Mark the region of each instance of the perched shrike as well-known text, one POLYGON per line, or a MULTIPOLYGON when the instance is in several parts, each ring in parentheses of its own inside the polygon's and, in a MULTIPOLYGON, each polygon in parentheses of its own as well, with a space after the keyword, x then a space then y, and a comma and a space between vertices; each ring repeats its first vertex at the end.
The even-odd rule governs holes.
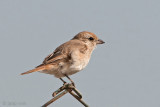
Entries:
POLYGON ((67 83, 61 78, 63 77, 67 77, 72 83, 74 86, 74 82, 68 76, 76 73, 80 71, 86 67, 90 59, 91 55, 97 44, 101 44, 106 43, 100 39, 93 33, 87 31, 83 31, 74 36, 72 39, 56 48, 54 52, 49 55, 44 59, 43 63, 33 69, 28 71, 21 74, 22 75, 30 73, 39 71, 40 72, 53 75, 63 81, 63 83, 67 83))

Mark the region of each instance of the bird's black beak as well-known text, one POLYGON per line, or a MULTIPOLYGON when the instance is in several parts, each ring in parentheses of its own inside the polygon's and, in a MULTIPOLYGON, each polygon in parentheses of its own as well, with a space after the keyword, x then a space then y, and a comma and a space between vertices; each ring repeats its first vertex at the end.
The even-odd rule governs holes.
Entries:
POLYGON ((98 41, 97 39, 97 44, 104 44, 105 42, 103 40, 99 39, 98 41))

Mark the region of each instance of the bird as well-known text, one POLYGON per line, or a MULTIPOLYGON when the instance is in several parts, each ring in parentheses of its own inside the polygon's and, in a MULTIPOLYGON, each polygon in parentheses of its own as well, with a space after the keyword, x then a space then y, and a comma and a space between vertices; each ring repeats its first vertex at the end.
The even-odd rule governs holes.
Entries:
POLYGON ((94 33, 86 31, 82 31, 74 36, 72 39, 67 42, 64 43, 58 47, 50 54, 46 57, 42 63, 33 69, 25 72, 20 74, 22 75, 27 74, 35 72, 39 72, 47 74, 53 75, 57 78, 59 78, 64 84, 67 82, 62 79, 63 77, 67 77, 74 86, 75 86, 74 82, 73 81, 69 76, 78 72, 84 69, 88 64, 91 57, 93 51, 99 43, 100 44, 104 44, 105 42, 97 37, 94 33))

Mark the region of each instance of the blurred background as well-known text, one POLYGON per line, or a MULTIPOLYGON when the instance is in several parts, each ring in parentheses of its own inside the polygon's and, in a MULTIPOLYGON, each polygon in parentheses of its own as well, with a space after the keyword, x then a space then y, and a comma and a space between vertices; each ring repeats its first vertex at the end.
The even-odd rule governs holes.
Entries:
MULTIPOLYGON (((38 73, 34 73, 22 76, 19 74, 31 69, 40 64, 47 55, 54 51, 55 48, 61 44, 71 39, 73 36, 82 31, 89 31, 95 33, 100 38, 106 42, 106 44, 97 46, 97 47, 93 54, 89 64, 83 71, 71 76, 71 77, 75 82, 77 87, 83 95, 83 99, 92 107, 160 107, 160 56, 160 8, 160 0, 82 0, 78 1, 74 0, 25 0, 0 0, 0 63, 1 67, 0 76, 0 107, 39 107, 52 98, 52 93, 62 85, 62 82, 58 79, 50 75, 38 73)), ((69 94, 68 94, 55 102, 50 107, 56 106, 57 107, 83 107, 80 103, 69 94)))

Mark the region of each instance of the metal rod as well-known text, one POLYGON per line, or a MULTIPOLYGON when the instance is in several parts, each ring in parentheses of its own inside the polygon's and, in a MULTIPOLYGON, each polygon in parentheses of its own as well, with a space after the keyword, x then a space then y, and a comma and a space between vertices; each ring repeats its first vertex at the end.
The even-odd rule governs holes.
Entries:
POLYGON ((75 88, 73 88, 73 91, 77 94, 80 99, 82 98, 82 94, 75 88))
POLYGON ((55 97, 53 98, 42 106, 42 107, 46 107, 61 97, 67 93, 69 92, 66 90, 62 92, 55 97))
POLYGON ((54 92, 53 92, 52 96, 54 97, 62 91, 64 90, 66 85, 63 85, 63 86, 59 88, 59 89, 54 92))
POLYGON ((65 84, 53 93, 52 96, 55 98, 53 98, 42 106, 42 107, 46 107, 58 99, 63 96, 67 93, 69 92, 73 97, 74 97, 81 103, 86 107, 90 107, 82 100, 82 94, 72 85, 74 84, 70 84, 68 83, 66 84, 65 84))
POLYGON ((80 98, 71 91, 68 92, 74 97, 86 107, 89 107, 89 105, 88 105, 80 98))

